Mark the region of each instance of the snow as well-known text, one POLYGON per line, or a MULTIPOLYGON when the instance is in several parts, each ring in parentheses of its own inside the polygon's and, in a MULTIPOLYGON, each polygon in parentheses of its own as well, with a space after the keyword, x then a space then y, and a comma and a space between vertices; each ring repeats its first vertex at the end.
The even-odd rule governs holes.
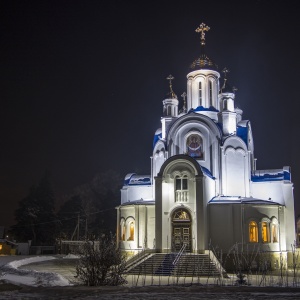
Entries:
POLYGON ((61 275, 53 272, 40 272, 33 270, 19 269, 19 267, 33 263, 40 262, 57 259, 52 256, 35 256, 33 257, 29 257, 22 259, 18 259, 11 261, 4 265, 2 265, 0 275, 0 280, 2 280, 16 284, 34 286, 67 286, 72 285, 68 280, 61 275))

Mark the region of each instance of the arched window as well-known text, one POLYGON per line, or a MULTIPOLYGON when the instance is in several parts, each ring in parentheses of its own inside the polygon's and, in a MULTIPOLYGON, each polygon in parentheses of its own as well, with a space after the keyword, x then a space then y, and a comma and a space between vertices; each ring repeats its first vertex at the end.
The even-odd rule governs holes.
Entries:
POLYGON ((209 105, 212 106, 212 81, 209 81, 209 105))
POLYGON ((175 178, 175 202, 187 202, 188 200, 188 179, 186 175, 182 176, 183 177, 177 176, 175 178))
POLYGON ((130 241, 134 241, 134 222, 131 222, 129 225, 129 236, 128 240, 130 241))
POLYGON ((269 224, 269 222, 264 221, 261 223, 261 227, 262 241, 264 243, 269 243, 270 241, 269 224))
POLYGON ((249 224, 249 242, 253 243, 257 243, 258 241, 258 230, 257 223, 253 221, 252 220, 249 224))
POLYGON ((272 243, 277 243, 279 242, 278 231, 278 222, 276 218, 274 218, 272 219, 271 228, 271 239, 272 243))
POLYGON ((198 100, 199 98, 199 104, 200 106, 203 105, 202 102, 202 83, 200 80, 199 85, 199 95, 198 100))
POLYGON ((126 235, 126 228, 124 220, 120 223, 120 240, 125 241, 126 235))

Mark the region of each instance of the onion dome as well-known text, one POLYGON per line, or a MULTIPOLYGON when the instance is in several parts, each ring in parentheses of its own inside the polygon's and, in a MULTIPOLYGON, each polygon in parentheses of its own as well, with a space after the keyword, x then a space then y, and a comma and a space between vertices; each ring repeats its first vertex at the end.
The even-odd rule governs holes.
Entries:
POLYGON ((195 30, 196 32, 201 34, 201 40, 200 57, 193 62, 190 67, 192 68, 190 69, 206 69, 217 70, 218 68, 218 66, 206 55, 205 50, 205 31, 207 31, 211 28, 206 25, 207 24, 201 23, 199 27, 195 30))

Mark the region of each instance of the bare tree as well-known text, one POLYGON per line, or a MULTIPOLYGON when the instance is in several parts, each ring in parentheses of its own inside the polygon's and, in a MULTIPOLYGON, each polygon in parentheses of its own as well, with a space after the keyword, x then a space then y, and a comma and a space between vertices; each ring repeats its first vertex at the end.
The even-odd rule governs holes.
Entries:
POLYGON ((76 277, 85 285, 90 286, 113 285, 113 286, 126 284, 128 282, 125 278, 126 256, 122 254, 120 249, 116 245, 116 240, 115 236, 110 236, 108 237, 104 236, 98 240, 88 241, 84 242, 80 250, 80 258, 76 268, 76 277))

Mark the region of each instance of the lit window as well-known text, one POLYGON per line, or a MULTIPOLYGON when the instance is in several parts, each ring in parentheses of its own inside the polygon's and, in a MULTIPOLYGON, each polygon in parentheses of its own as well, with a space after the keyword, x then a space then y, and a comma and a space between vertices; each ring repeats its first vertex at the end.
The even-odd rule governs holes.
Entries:
POLYGON ((272 242, 274 243, 278 243, 278 225, 273 223, 272 224, 272 242))
POLYGON ((134 224, 135 223, 131 222, 129 228, 129 232, 130 230, 129 235, 128 241, 129 239, 129 241, 133 241, 134 239, 134 224))
POLYGON ((123 221, 120 226, 120 240, 125 241, 125 235, 126 229, 124 221, 123 221))
POLYGON ((0 245, 0 250, 2 250, 2 245, 0 245))
POLYGON ((262 242, 265 243, 269 243, 269 226, 268 222, 262 222, 261 228, 262 232, 262 242))
POLYGON ((249 224, 249 241, 255 243, 259 242, 258 241, 258 232, 257 223, 253 221, 252 220, 249 224))

